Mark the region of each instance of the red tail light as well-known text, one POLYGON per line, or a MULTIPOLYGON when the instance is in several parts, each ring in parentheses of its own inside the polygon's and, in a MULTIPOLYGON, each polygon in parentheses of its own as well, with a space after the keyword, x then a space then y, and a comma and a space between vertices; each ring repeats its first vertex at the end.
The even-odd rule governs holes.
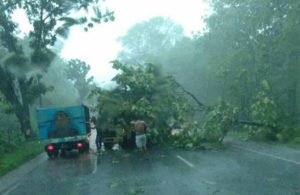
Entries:
POLYGON ((84 145, 80 142, 78 142, 77 145, 78 148, 82 147, 84 145))
POLYGON ((54 147, 52 145, 48 145, 47 148, 49 150, 53 150, 54 147))

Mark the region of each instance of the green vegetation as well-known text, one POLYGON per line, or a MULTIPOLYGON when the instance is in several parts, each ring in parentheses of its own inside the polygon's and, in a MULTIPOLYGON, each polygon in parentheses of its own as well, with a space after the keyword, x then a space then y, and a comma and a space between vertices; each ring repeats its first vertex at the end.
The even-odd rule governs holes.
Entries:
POLYGON ((67 38, 70 27, 77 25, 82 26, 85 31, 102 22, 114 21, 114 13, 109 11, 104 12, 100 10, 99 6, 96 1, 92 0, 81 1, 81 0, 32 1, 22 0, 13 0, 11 1, 2 1, 0 4, 1 15, 0 13, 0 28, 1 26, 0 39, 1 43, 0 46, 1 53, 0 60, 0 75, 1 79, 0 88, 0 95, 4 97, 6 101, 10 103, 13 107, 12 111, 16 116, 20 125, 20 129, 26 139, 31 139, 36 136, 30 122, 30 107, 35 105, 38 98, 41 106, 41 97, 54 88, 45 83, 41 82, 42 78, 46 74, 49 67, 57 55, 53 48, 59 37, 63 38, 67 38), (12 19, 12 15, 17 8, 22 8, 26 13, 27 18, 33 27, 28 36, 23 39, 17 38, 18 26, 12 19), (81 17, 77 18, 70 15, 75 11, 83 11, 81 17), (93 13, 83 13, 89 10, 93 10, 93 13))
POLYGON ((28 160, 36 156, 36 155, 41 153, 44 149, 44 145, 42 144, 38 141, 25 141, 20 143, 11 149, 10 150, 10 151, 6 153, 1 155, 0 160, 0 176, 1 176, 22 164, 28 160))
POLYGON ((106 90, 99 88, 95 89, 92 93, 92 95, 97 97, 98 101, 98 111, 100 116, 99 127, 101 130, 114 129, 131 129, 130 120, 142 119, 146 121, 148 127, 147 132, 150 144, 160 144, 168 137, 172 128, 180 127, 187 124, 188 122, 187 118, 192 111, 191 108, 183 96, 177 94, 176 90, 178 86, 172 77, 169 77, 161 75, 157 66, 150 64, 143 66, 136 67, 122 64, 117 61, 114 61, 113 67, 121 72, 112 79, 116 82, 117 86, 114 90, 106 90))
POLYGON ((147 64, 143 66, 133 66, 115 61, 112 67, 120 71, 112 80, 116 82, 117 86, 114 90, 108 90, 97 88, 91 93, 91 96, 96 96, 98 101, 97 106, 100 118, 99 125, 99 129, 103 131, 110 130, 116 131, 118 129, 120 134, 123 128, 129 130, 133 128, 130 124, 130 120, 142 119, 146 122, 148 142, 151 145, 159 145, 164 143, 168 143, 176 147, 190 149, 219 147, 228 131, 232 122, 231 117, 236 114, 236 109, 223 101, 220 102, 216 107, 212 108, 208 111, 206 123, 202 125, 192 119, 194 113, 192 108, 182 90, 180 85, 176 82, 172 76, 165 76, 161 74, 157 66, 151 64, 147 64), (175 130, 179 132, 172 135, 175 130))
POLYGON ((86 64, 85 62, 78 59, 73 59, 68 62, 68 65, 64 71, 66 78, 70 80, 74 85, 78 92, 80 100, 82 101, 85 100, 86 97, 90 91, 91 85, 93 81, 93 77, 91 77, 87 78, 87 75, 90 70, 90 65, 86 64))
POLYGON ((120 130, 133 128, 129 124, 130 120, 139 118, 145 120, 148 125, 147 132, 150 144, 157 145, 168 143, 173 146, 190 149, 219 147, 227 133, 232 130, 244 132, 244 139, 262 140, 296 145, 300 145, 300 69, 300 35, 299 0, 278 1, 274 0, 209 0, 213 12, 205 18, 206 30, 187 37, 182 27, 168 19, 156 17, 135 25, 123 36, 118 39, 123 47, 112 67, 120 72, 113 79, 117 86, 109 90, 96 87, 92 77, 87 77, 90 66, 79 59, 72 59, 67 63, 58 56, 63 43, 58 38, 67 38, 69 30, 72 26, 79 25, 85 31, 102 22, 114 21, 114 12, 102 11, 99 7, 100 2, 92 0, 43 0, 39 1, 11 0, 0 3, 0 150, 0 157, 14 150, 24 141, 36 138, 37 130, 34 124, 34 109, 39 106, 62 106, 84 103, 95 105, 92 110, 99 113, 99 126, 101 130, 114 129, 120 130), (18 37, 18 25, 11 19, 16 8, 22 8, 33 27, 29 35, 22 38, 18 37), (81 17, 71 17, 74 11, 82 13, 81 17), (86 99, 91 90, 90 99, 86 99))
MULTIPOLYGON (((186 94, 192 107, 200 112, 196 113, 200 128, 206 132, 206 139, 215 140, 214 135, 218 137, 233 129, 245 129, 248 133, 247 137, 256 140, 263 140, 284 143, 298 143, 300 135, 300 112, 300 82, 299 77, 300 69, 299 47, 300 17, 297 13, 300 4, 298 0, 280 1, 268 0, 264 1, 256 0, 212 0, 210 3, 214 12, 205 19, 207 31, 196 34, 192 38, 184 36, 182 31, 173 29, 181 29, 177 25, 166 19, 152 19, 134 26, 126 35, 120 38, 124 51, 120 52, 119 61, 134 64, 152 63, 161 65, 164 74, 171 74, 182 87, 192 94, 202 105, 206 105, 206 109, 193 102, 195 98, 191 98, 186 94), (151 45, 158 40, 165 44, 151 45), (143 31, 151 25, 152 31, 143 31), (227 106, 220 106, 219 99, 227 106), (168 34, 168 29, 172 35, 168 34), (137 51, 132 53, 127 51, 137 51)), ((190 140, 185 145, 193 146, 190 140)), ((201 140, 195 136, 194 140, 201 140)))
POLYGON ((39 107, 58 106, 65 106, 69 105, 80 104, 84 101, 84 97, 88 94, 92 79, 85 77, 90 67, 80 60, 82 71, 78 70, 79 78, 75 71, 71 72, 73 60, 66 62, 59 57, 59 53, 63 46, 61 39, 67 38, 71 27, 76 25, 81 27, 85 32, 102 22, 114 21, 114 13, 108 10, 101 10, 99 1, 89 0, 82 1, 80 0, 30 1, 24 0, 0 1, 0 4, 0 103, 0 148, 1 170, 3 173, 29 158, 40 152, 40 147, 34 142, 23 142, 28 141, 35 140, 37 135, 37 130, 35 118, 35 108, 39 107), (13 15, 19 9, 23 9, 30 24, 32 24, 32 30, 24 37, 20 37, 20 32, 19 25, 13 21, 13 15), (82 13, 80 17, 76 17, 72 16, 73 11, 82 13), (64 71, 69 68, 68 74, 64 71), (74 75, 78 80, 74 81, 74 75))

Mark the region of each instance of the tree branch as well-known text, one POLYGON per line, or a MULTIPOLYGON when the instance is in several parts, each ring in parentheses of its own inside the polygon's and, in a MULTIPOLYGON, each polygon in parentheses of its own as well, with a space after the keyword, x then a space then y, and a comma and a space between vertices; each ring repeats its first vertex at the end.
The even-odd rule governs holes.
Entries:
POLYGON ((205 105, 201 102, 199 102, 201 101, 197 99, 195 95, 185 89, 181 84, 176 81, 175 81, 179 87, 183 90, 183 92, 190 96, 202 109, 205 109, 209 107, 205 105))
POLYGON ((263 127, 267 127, 271 128, 275 130, 278 130, 278 127, 271 125, 266 124, 258 122, 252 121, 236 120, 235 122, 239 123, 240 124, 248 125, 253 126, 263 127))

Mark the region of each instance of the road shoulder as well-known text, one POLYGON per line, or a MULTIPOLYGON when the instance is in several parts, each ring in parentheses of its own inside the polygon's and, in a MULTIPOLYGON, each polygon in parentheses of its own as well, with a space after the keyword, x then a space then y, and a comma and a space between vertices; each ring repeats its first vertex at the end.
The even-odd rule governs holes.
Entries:
POLYGON ((8 173, 0 178, 0 194, 5 194, 6 191, 9 191, 9 189, 14 187, 24 176, 32 171, 36 168, 43 162, 48 159, 47 155, 44 153, 41 154, 25 163, 17 168, 8 173))

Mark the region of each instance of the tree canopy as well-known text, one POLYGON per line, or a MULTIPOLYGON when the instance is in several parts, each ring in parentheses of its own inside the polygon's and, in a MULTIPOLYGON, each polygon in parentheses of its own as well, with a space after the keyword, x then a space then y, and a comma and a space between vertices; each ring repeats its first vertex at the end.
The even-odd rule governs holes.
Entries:
MULTIPOLYGON (((120 39, 124 49, 120 59, 125 59, 122 55, 132 58, 132 65, 136 59, 139 63, 150 62, 161 65, 165 69, 164 73, 168 72, 175 76, 176 81, 195 96, 203 104, 209 106, 205 114, 198 114, 202 123, 200 126, 205 130, 210 129, 220 129, 222 133, 235 128, 246 128, 250 136, 284 142, 300 136, 299 125, 300 96, 299 91, 300 87, 299 74, 300 55, 299 38, 300 31, 299 24, 300 20, 299 9, 299 1, 293 0, 282 2, 271 0, 262 2, 258 0, 248 0, 244 1, 238 0, 213 0, 209 2, 213 9, 213 13, 205 19, 207 31, 191 38, 185 36, 178 31, 168 34, 169 40, 177 40, 168 44, 168 49, 164 49, 164 44, 156 43, 155 38, 143 32, 149 23, 145 22, 137 25, 130 29, 128 34, 120 39), (144 33, 150 39, 137 39, 145 42, 134 41, 134 37, 142 37, 144 33), (219 124, 209 120, 214 118, 224 122, 219 124), (132 38, 132 42, 138 44, 129 44, 126 39, 132 38), (152 47, 151 43, 155 43, 157 47, 152 47), (142 51, 143 55, 137 55, 142 51), (140 26, 140 30, 136 26, 140 26)), ((160 34, 160 28, 164 28, 162 23, 155 23, 156 27, 152 27, 151 35, 160 34)))
POLYGON ((71 26, 78 25, 82 25, 85 31, 102 21, 106 22, 110 20, 114 21, 114 13, 109 11, 103 12, 100 10, 98 1, 90 0, 85 1, 77 0, 53 0, 49 1, 45 0, 38 1, 24 0, 14 0, 10 1, 1 1, 0 4, 0 46, 6 55, 1 56, 0 69, 0 76, 2 79, 0 85, 0 91, 8 102, 13 105, 14 111, 20 123, 22 132, 26 138, 34 137, 34 133, 31 127, 29 108, 37 98, 41 98, 41 95, 45 94, 50 88, 41 82, 42 77, 45 73, 56 55, 51 49, 57 40, 57 36, 67 37, 67 33, 71 26), (33 26, 33 30, 31 30, 28 37, 29 41, 25 41, 25 47, 30 48, 30 52, 24 52, 24 40, 20 40, 17 36, 18 25, 12 19, 12 15, 16 9, 24 9, 28 19, 33 26), (86 10, 86 14, 79 17, 72 16, 72 12, 86 10), (93 9, 93 15, 88 11, 93 9), (29 69, 22 67, 30 67, 29 69))

